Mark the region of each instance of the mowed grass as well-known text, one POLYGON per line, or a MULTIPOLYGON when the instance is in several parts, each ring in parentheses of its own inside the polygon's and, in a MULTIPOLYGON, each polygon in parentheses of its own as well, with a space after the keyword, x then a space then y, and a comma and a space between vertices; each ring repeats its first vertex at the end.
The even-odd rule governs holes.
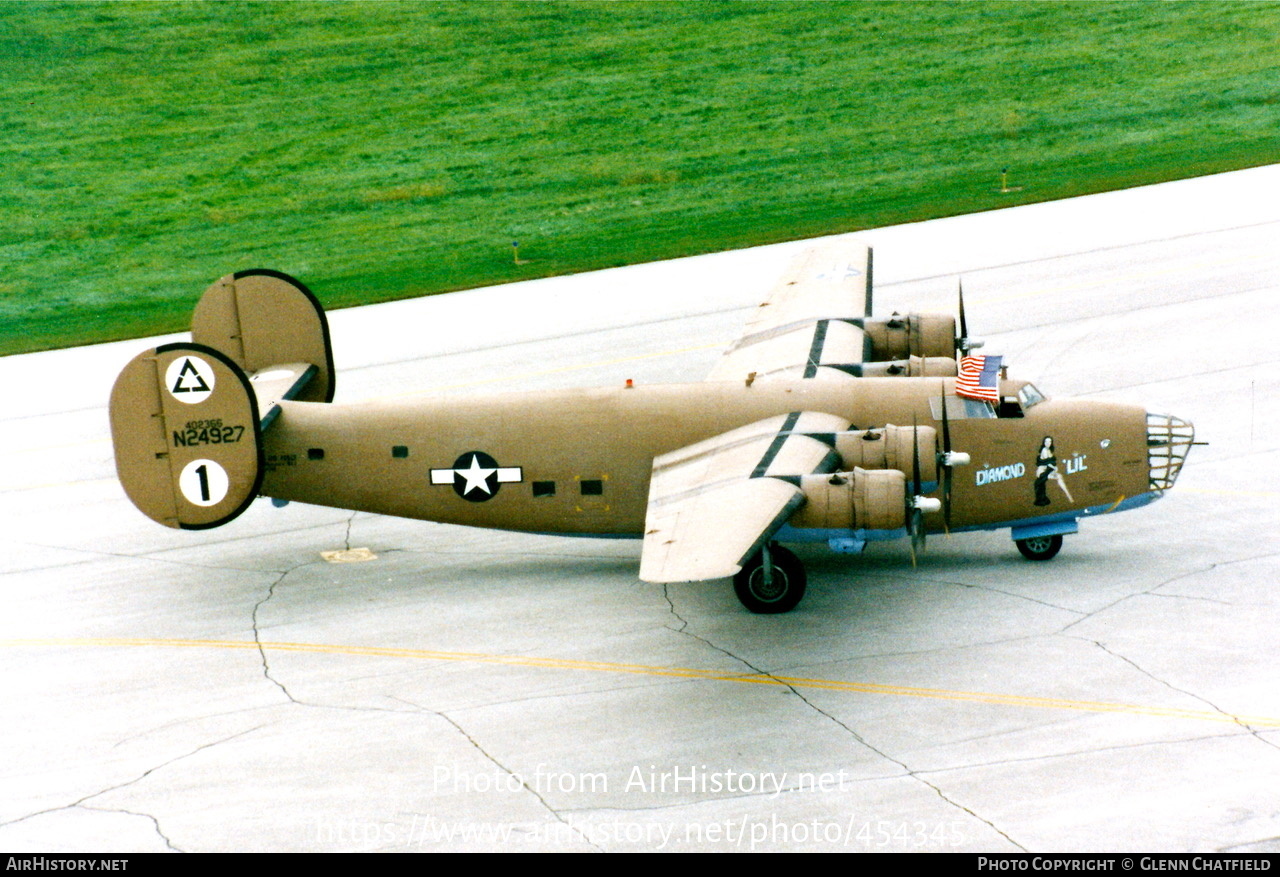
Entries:
POLYGON ((1274 162, 1280 154, 1280 7, 1270 3, 382 3, 0 4, 0 203, 0 354, 184 329, 198 294, 213 278, 244 267, 272 267, 300 276, 330 308, 969 212, 1274 162), (999 193, 1000 168, 1021 191, 999 193))

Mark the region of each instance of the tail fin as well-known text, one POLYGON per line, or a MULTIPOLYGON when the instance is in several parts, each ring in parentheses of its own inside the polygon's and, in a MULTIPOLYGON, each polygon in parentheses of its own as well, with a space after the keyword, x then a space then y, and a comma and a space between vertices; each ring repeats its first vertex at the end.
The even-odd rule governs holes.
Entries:
POLYGON ((193 343, 168 344, 140 354, 128 363, 113 386, 110 404, 111 429, 118 475, 127 495, 142 512, 161 524, 175 528, 202 529, 219 526, 237 517, 259 493, 264 469, 261 435, 279 412, 277 402, 285 398, 328 403, 334 396, 334 370, 327 322, 319 302, 301 283, 279 272, 258 270, 226 275, 204 293, 193 318, 193 343))
POLYGON ((116 380, 110 402, 111 427, 118 476, 127 495, 142 512, 161 524, 175 528, 202 529, 218 526, 237 517, 257 494, 264 473, 257 399, 243 371, 220 351, 200 344, 169 344, 144 352, 129 362, 116 380))
POLYGON ((284 363, 310 363, 319 371, 297 397, 301 401, 331 402, 334 396, 335 377, 328 325, 322 306, 311 291, 299 281, 283 273, 264 269, 253 269, 223 276, 206 290, 196 308, 192 320, 192 341, 220 350, 246 373, 251 374, 284 363))

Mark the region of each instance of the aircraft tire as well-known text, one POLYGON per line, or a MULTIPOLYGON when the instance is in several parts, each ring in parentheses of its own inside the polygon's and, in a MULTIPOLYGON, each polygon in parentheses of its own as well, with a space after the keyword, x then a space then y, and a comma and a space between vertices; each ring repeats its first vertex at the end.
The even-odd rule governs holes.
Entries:
POLYGON ((805 593, 806 575, 802 562, 788 549, 775 545, 769 548, 772 565, 771 585, 766 587, 764 581, 763 552, 757 552, 734 577, 735 592, 742 603, 749 611, 759 614, 776 614, 790 611, 799 603, 805 593))
POLYGON ((1063 535, 1052 535, 1014 541, 1024 558, 1034 561, 1046 561, 1055 557, 1063 545, 1063 535))

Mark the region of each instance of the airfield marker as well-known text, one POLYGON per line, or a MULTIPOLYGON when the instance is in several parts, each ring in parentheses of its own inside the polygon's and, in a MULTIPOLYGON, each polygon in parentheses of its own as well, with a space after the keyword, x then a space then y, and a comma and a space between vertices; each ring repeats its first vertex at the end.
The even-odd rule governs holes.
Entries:
POLYGON ((1023 187, 1019 186, 1015 187, 1010 187, 1008 184, 1008 167, 1003 167, 1000 172, 1001 176, 1001 183, 1000 194, 1008 194, 1021 191, 1023 187))

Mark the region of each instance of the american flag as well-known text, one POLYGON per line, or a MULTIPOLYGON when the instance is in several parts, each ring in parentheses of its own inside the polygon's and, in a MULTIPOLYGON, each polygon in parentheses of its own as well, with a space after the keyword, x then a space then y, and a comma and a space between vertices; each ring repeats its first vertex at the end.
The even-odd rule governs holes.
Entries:
POLYGON ((999 374, 1003 356, 976 355, 962 357, 956 384, 956 394, 968 398, 989 401, 995 403, 999 401, 999 374))

